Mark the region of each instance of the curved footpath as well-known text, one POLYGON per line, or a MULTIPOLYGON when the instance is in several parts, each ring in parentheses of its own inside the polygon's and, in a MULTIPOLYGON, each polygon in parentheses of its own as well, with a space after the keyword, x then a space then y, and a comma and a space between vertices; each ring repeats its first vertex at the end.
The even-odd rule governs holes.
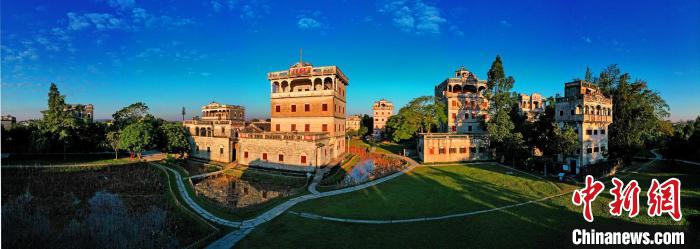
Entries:
POLYGON ((403 170, 393 174, 376 180, 351 187, 325 192, 317 192, 316 187, 323 177, 322 172, 317 173, 309 187, 310 194, 305 195, 291 199, 265 212, 254 218, 242 221, 233 221, 224 219, 216 216, 207 211, 197 204, 189 195, 185 186, 182 180, 183 178, 181 174, 173 169, 157 163, 149 162, 153 166, 165 169, 171 172, 179 179, 177 182, 178 190, 187 204, 197 213, 209 221, 222 225, 230 227, 235 227, 239 229, 228 234, 206 247, 209 248, 230 248, 252 231, 257 226, 273 219, 298 203, 309 200, 352 192, 376 185, 395 178, 419 166, 417 162, 410 158, 394 155, 390 156, 398 157, 404 160, 409 164, 407 168, 403 170))

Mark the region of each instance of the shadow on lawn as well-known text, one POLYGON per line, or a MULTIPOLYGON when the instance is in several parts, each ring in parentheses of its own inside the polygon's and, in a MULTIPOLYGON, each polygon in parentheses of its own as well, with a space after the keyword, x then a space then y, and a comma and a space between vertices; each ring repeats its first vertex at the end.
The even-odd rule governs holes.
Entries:
MULTIPOLYGON (((610 216, 608 212, 609 188, 607 184, 604 193, 593 202, 594 222, 590 223, 583 219, 580 207, 571 204, 571 195, 567 194, 541 202, 459 218, 413 223, 376 225, 372 224, 351 224, 307 219, 288 214, 260 227, 238 245, 242 248, 300 248, 395 248, 400 247, 463 248, 467 247, 486 248, 511 248, 573 247, 572 234, 573 229, 594 229, 598 232, 651 232, 678 231, 685 231, 685 247, 693 248, 697 247, 700 222, 699 198, 696 194, 699 187, 697 169, 680 169, 670 171, 679 178, 688 179, 683 186, 692 192, 683 196, 684 217, 690 225, 679 225, 667 215, 651 218, 646 215, 646 198, 643 192, 640 198, 640 215, 634 218, 610 216), (270 233, 282 236, 274 240, 269 239, 270 233), (309 237, 321 237, 325 240, 308 240, 309 237)), ((430 173, 447 177, 456 184, 446 184, 426 175, 413 172, 387 183, 368 189, 386 199, 387 192, 399 190, 391 195, 415 193, 410 206, 401 202, 402 207, 396 208, 396 204, 385 203, 394 213, 413 208, 428 210, 438 205, 460 206, 463 213, 466 205, 473 205, 470 209, 481 210, 514 203, 506 200, 517 200, 530 197, 521 193, 498 187, 484 179, 477 179, 473 176, 457 173, 438 167, 432 167, 430 173), (430 203, 436 195, 453 197, 447 201, 430 203), (425 186, 436 186, 425 190, 420 190, 425 186), (405 186, 412 183, 414 188, 405 186)), ((528 179, 529 176, 513 175, 528 179)), ((356 211, 367 211, 359 207, 356 211)), ((497 174, 504 174, 496 169, 497 174)), ((356 201, 362 198, 352 198, 356 201)))

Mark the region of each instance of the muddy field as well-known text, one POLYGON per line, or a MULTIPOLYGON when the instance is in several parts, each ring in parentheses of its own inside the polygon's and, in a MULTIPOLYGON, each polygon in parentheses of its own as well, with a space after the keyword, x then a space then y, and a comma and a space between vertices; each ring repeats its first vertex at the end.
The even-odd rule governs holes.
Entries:
POLYGON ((115 243, 114 248, 140 248, 154 246, 164 248, 171 247, 175 248, 185 246, 205 236, 207 232, 202 225, 173 207, 166 195, 166 180, 157 169, 143 164, 87 169, 2 169, 2 246, 6 248, 55 248, 59 247, 84 248, 105 247, 103 243, 115 243))

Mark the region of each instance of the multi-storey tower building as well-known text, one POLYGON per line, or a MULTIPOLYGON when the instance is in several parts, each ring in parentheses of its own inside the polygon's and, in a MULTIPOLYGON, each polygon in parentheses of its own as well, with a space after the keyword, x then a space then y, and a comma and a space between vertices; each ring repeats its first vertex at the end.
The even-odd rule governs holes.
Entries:
POLYGON ((315 67, 309 63, 301 61, 291 66, 288 70, 267 73, 270 87, 271 132, 246 132, 240 134, 240 146, 243 156, 239 161, 241 164, 292 170, 312 171, 317 167, 325 166, 339 158, 345 152, 346 100, 346 89, 348 85, 348 79, 340 69, 336 66, 315 67))
POLYGON ((537 119, 542 112, 543 114, 545 107, 545 101, 540 94, 536 93, 531 94, 533 95, 521 94, 518 95, 518 104, 519 110, 521 114, 526 115, 529 121, 533 121, 537 119))
POLYGON ((362 118, 359 116, 361 115, 351 115, 353 116, 348 116, 346 122, 346 130, 351 131, 359 131, 361 124, 362 118))
POLYGON ((12 127, 16 125, 16 117, 15 117, 11 115, 2 115, 1 118, 2 128, 8 130, 12 128, 12 127))
POLYGON ((94 109, 94 105, 90 104, 67 104, 66 106, 66 110, 73 112, 76 118, 83 119, 85 119, 91 122, 93 121, 94 109))
POLYGON ((424 133, 419 136, 418 153, 423 162, 444 162, 478 160, 488 159, 488 140, 485 135, 485 130, 481 124, 481 120, 488 120, 488 112, 489 102, 483 95, 487 88, 486 81, 480 80, 463 66, 455 71, 454 77, 446 79, 435 87, 435 100, 441 102, 446 106, 447 122, 440 129, 440 133, 424 133))
POLYGON ((190 133, 190 141, 192 150, 190 156, 196 158, 221 162, 231 162, 236 160, 236 151, 235 146, 238 134, 245 126, 245 108, 241 106, 222 104, 216 102, 212 102, 202 108, 202 117, 196 119, 184 121, 183 125, 190 133))
POLYGON ((388 120, 393 114, 394 107, 392 102, 385 99, 380 100, 375 102, 373 106, 373 120, 374 118, 373 125, 373 134, 375 137, 379 137, 386 132, 386 124, 388 120))
POLYGON ((487 114, 489 103, 483 94, 487 87, 486 81, 478 79, 474 74, 467 70, 463 66, 455 71, 455 77, 446 79, 435 87, 435 96, 437 100, 443 102, 447 110, 447 126, 444 132, 470 134, 483 133, 484 129, 481 126, 480 118, 489 118, 487 114))
POLYGON ((575 171, 578 175, 587 165, 607 159, 608 139, 608 127, 612 122, 612 112, 613 104, 612 99, 607 97, 594 85, 588 82, 579 80, 571 82, 565 84, 565 95, 562 97, 557 97, 555 107, 555 120, 560 128, 572 127, 577 134, 581 147, 569 155, 559 155, 559 159, 568 164, 570 171, 575 171))

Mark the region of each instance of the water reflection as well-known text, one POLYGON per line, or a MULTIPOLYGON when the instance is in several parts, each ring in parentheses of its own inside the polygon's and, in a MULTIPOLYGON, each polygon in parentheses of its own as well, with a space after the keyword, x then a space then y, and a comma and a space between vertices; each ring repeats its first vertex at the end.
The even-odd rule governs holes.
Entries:
POLYGON ((194 184, 198 194, 202 194, 208 198, 228 207, 235 208, 242 208, 266 202, 275 198, 288 196, 293 194, 293 188, 285 185, 266 184, 246 181, 233 176, 224 175, 222 176, 208 178, 194 184))
POLYGON ((354 166, 351 171, 346 174, 342 182, 343 185, 352 185, 362 183, 370 180, 373 173, 375 169, 375 165, 374 160, 370 159, 365 159, 354 166))

